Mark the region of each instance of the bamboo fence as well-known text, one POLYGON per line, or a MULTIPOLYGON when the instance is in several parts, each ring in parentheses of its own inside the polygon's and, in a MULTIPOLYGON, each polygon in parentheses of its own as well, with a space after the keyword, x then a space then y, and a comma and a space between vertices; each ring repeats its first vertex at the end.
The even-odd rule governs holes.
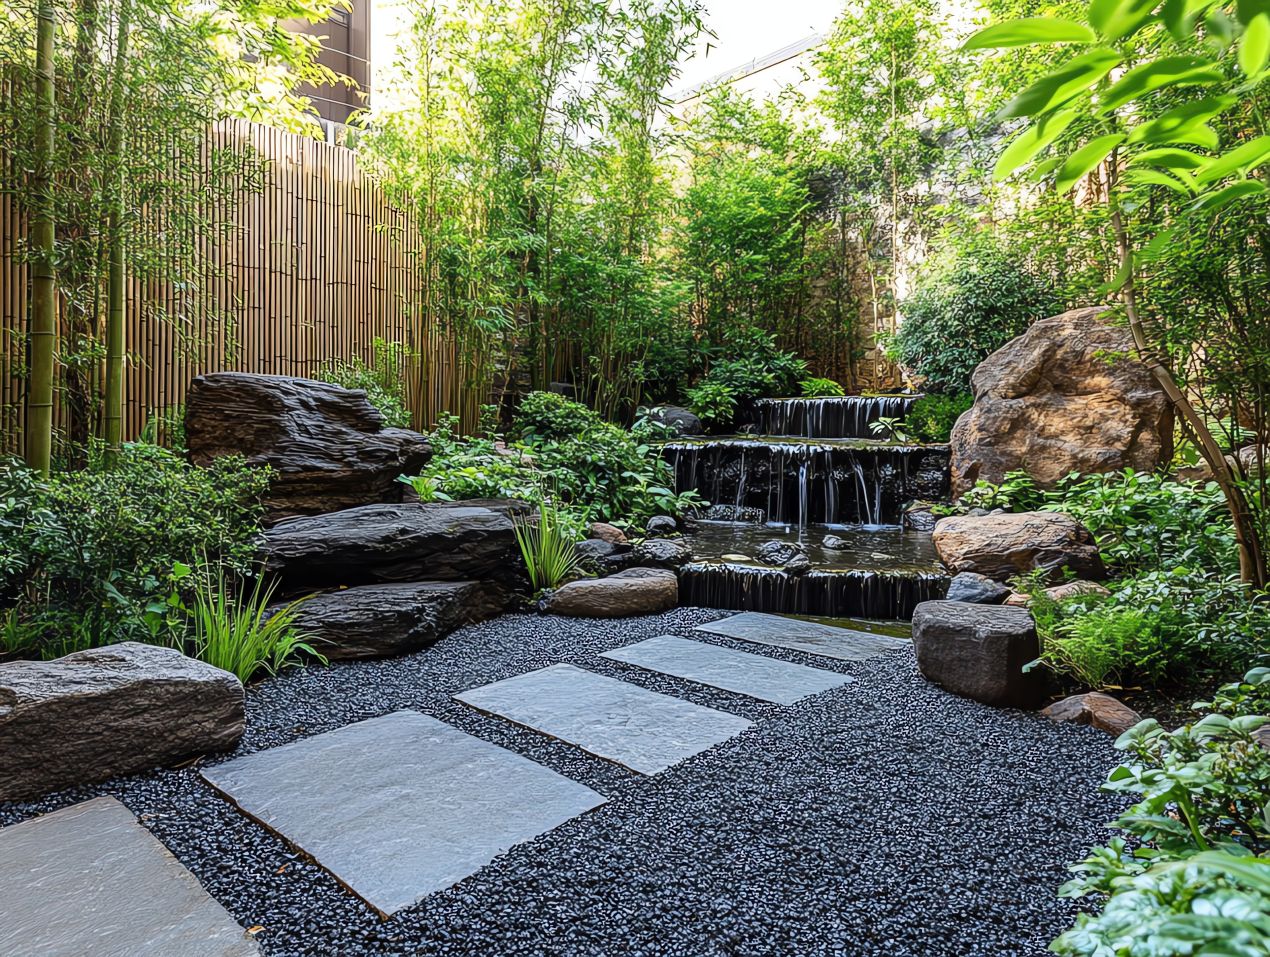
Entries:
MULTIPOLYGON (((127 301, 124 437, 137 438, 151 419, 179 409, 193 377, 207 372, 229 370, 296 376, 314 376, 325 361, 357 357, 370 362, 375 338, 404 344, 411 354, 408 395, 416 426, 428 426, 440 412, 457 412, 464 423, 474 423, 483 395, 469 384, 465 364, 453 339, 419 308, 419 244, 413 208, 396 206, 358 166, 353 150, 250 122, 230 119, 211 128, 206 162, 219 151, 253 152, 261 161, 262 182, 241 184, 237 193, 206 195, 203 216, 214 226, 197 238, 204 250, 192 283, 132 279, 127 301)), ((12 189, 0 189, 0 424, 4 427, 0 450, 14 452, 22 445, 25 353, 29 272, 20 252, 26 225, 12 189)), ((59 408, 54 422, 64 427, 65 411, 59 408)), ((195 175, 178 167, 173 176, 195 175)))

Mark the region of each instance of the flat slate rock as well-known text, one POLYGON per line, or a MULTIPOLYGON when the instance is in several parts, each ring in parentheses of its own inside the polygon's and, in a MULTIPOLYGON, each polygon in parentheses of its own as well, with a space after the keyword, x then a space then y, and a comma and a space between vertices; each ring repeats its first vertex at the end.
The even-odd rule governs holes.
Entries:
POLYGON ((670 635, 663 635, 603 653, 602 656, 653 671, 779 704, 791 704, 801 699, 851 682, 851 678, 840 674, 670 635))
POLYGON ((698 626, 695 630, 751 642, 805 652, 843 661, 863 661, 909 646, 909 642, 897 638, 764 613, 746 612, 722 620, 698 626))
POLYGON ((258 946, 184 866, 115 798, 101 797, 0 829, 0 909, 0 954, 13 957, 257 957, 258 946))
POLYGON ((588 752, 646 774, 654 774, 749 729, 753 722, 730 714, 697 705, 569 665, 559 664, 463 692, 454 697, 466 704, 579 747, 588 752))
POLYGON ((202 776, 251 816, 304 851, 386 917, 466 878, 516 844, 523 843, 605 802, 605 797, 526 758, 414 711, 398 711, 205 769, 202 776))

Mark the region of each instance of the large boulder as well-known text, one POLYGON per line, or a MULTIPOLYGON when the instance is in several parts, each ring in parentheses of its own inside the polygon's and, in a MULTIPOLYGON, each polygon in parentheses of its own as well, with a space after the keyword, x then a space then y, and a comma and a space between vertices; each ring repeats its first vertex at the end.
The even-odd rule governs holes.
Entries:
POLYGON ((319 594, 303 602, 297 610, 296 627, 313 638, 314 649, 330 660, 372 659, 401 655, 424 649, 460 627, 498 615, 507 607, 506 592, 479 582, 438 582, 434 581, 360 586, 319 594))
POLYGON ((530 516, 527 504, 509 500, 472 500, 453 502, 368 505, 327 514, 289 519, 264 531, 260 552, 267 572, 280 578, 284 591, 292 593, 305 589, 399 582, 479 580, 517 587, 525 578, 524 566, 514 535, 513 516, 530 516))
POLYGON ((940 558, 952 573, 973 572, 1002 582, 1016 575, 1043 568, 1054 581, 1061 581, 1067 568, 1083 579, 1102 579, 1106 573, 1096 544, 1090 532, 1076 520, 1062 513, 1029 512, 947 517, 937 523, 932 540, 940 558))
POLYGON ((425 436, 405 429, 384 428, 382 417, 363 392, 309 379, 243 373, 223 372, 196 377, 187 395, 185 417, 186 441, 192 463, 203 466, 222 455, 241 454, 252 464, 269 466, 273 473, 265 501, 270 522, 291 516, 323 513, 370 503, 402 501, 404 486, 396 480, 401 474, 417 474, 430 459, 431 449, 425 436))
POLYGON ((0 801, 24 800, 73 785, 90 784, 116 776, 173 764, 199 755, 232 749, 244 732, 244 697, 242 684, 234 675, 170 649, 130 642, 79 652, 49 662, 19 661, 0 664, 0 801))
POLYGON ((1033 618, 1026 609, 940 600, 923 602, 916 607, 913 618, 913 640, 919 669, 923 676, 952 693, 994 706, 1028 708, 1038 707, 1044 701, 1046 689, 1042 677, 1036 672, 1024 673, 1024 667, 1039 656, 1039 646, 1033 618))
POLYGON ((571 617, 612 618, 654 614, 674 608, 678 602, 678 581, 674 572, 662 569, 644 568, 633 568, 605 578, 579 580, 568 583, 548 594, 541 603, 541 610, 547 613, 571 617))
POLYGON ((1171 404, 1146 366, 1132 357, 1135 348, 1129 331, 1104 318, 1106 308, 1083 308, 1040 321, 987 358, 972 375, 973 405, 958 421, 951 436, 952 493, 955 497, 968 491, 978 479, 999 483, 1010 470, 1026 470, 1041 487, 1050 488, 1071 472, 1102 473, 1130 468, 1147 472, 1172 459, 1173 417, 1171 404))
POLYGON ((634 549, 635 562, 640 566, 675 570, 690 562, 692 558, 691 549, 683 540, 674 539, 649 538, 637 544, 634 549))

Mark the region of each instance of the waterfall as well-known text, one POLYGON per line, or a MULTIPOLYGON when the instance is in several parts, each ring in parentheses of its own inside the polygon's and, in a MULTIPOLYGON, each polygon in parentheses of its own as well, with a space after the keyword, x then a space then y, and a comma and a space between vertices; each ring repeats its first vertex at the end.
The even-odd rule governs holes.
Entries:
POLYGON ((896 395, 852 396, 816 399, 761 399, 755 405, 757 414, 756 433, 773 436, 812 438, 869 438, 873 436, 870 424, 882 418, 903 418, 920 396, 896 395))

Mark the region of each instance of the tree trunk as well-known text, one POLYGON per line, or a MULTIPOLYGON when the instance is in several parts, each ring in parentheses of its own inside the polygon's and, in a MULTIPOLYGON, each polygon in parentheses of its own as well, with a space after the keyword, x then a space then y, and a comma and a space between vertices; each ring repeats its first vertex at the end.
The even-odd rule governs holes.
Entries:
POLYGON ((108 294, 106 326, 106 356, 104 394, 104 435, 108 465, 115 464, 122 441, 123 383, 125 304, 125 240, 122 228, 124 175, 122 158, 124 95, 131 13, 131 0, 121 0, 117 26, 117 44, 112 82, 107 174, 109 181, 108 203, 109 207, 108 239, 109 245, 108 294))
POLYGON ((1112 203, 1112 222, 1119 251, 1121 274, 1125 276, 1122 294, 1130 329, 1140 356, 1172 403, 1184 426, 1194 438, 1204 459, 1211 469, 1214 480, 1222 491, 1231 514, 1240 562, 1241 577, 1245 583, 1260 591, 1269 585, 1266 561, 1256 522, 1246 495, 1240 486, 1229 461, 1204 420, 1177 382, 1158 351, 1150 342, 1138 311, 1132 252, 1127 231, 1120 209, 1112 203))
POLYGON ((30 354, 25 441, 25 459, 31 467, 47 475, 51 465, 54 360, 56 345, 56 323, 57 295, 55 265, 55 229, 53 203, 50 195, 55 139, 56 109, 54 67, 55 12, 51 0, 40 0, 37 17, 35 81, 36 135, 36 167, 30 183, 34 206, 29 233, 29 242, 33 254, 30 317, 30 354))

